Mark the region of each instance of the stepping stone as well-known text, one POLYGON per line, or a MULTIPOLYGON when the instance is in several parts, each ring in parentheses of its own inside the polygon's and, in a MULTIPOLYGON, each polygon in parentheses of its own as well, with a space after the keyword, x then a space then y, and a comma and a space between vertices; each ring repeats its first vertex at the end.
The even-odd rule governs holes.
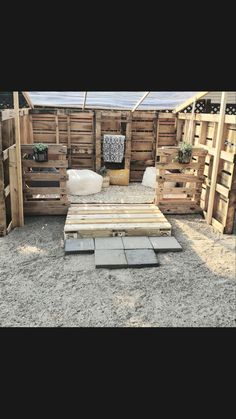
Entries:
POLYGON ((106 237, 102 238, 95 238, 95 249, 100 250, 123 250, 124 248, 123 243, 121 237, 106 237))
POLYGON ((153 249, 152 245, 148 237, 138 236, 136 237, 124 237, 122 238, 124 246, 124 248, 128 250, 128 249, 132 250, 139 249, 153 249))
POLYGON ((127 268, 128 266, 124 250, 99 250, 95 249, 95 267, 98 268, 103 268, 114 269, 119 268, 117 269, 123 268, 127 268))
POLYGON ((172 252, 181 251, 182 249, 181 245, 178 242, 174 237, 151 237, 149 238, 152 244, 155 251, 162 252, 172 252))
POLYGON ((65 254, 90 254, 94 253, 94 240, 91 238, 86 238, 82 239, 69 239, 65 240, 65 254))
POLYGON ((137 250, 125 250, 125 252, 128 264, 128 267, 132 268, 136 268, 153 267, 159 266, 159 262, 156 254, 154 250, 152 249, 139 249, 137 250))

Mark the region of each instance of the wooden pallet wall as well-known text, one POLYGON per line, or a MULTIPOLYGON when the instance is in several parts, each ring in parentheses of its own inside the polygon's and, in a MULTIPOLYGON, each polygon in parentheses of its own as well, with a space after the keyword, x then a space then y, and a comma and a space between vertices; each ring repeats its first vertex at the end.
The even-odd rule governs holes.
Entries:
POLYGON ((126 135, 126 145, 124 167, 130 169, 130 182, 141 182, 146 167, 155 165, 155 159, 156 147, 157 141, 160 147, 166 145, 172 146, 176 144, 176 117, 162 113, 151 111, 137 111, 133 113, 129 111, 106 111, 102 110, 86 111, 74 111, 67 109, 56 110, 38 109, 31 110, 33 126, 34 143, 41 142, 52 144, 59 144, 66 145, 68 149, 69 168, 82 169, 90 169, 98 171, 104 164, 102 157, 103 153, 103 137, 105 134, 126 135))
POLYGON ((38 163, 33 160, 33 145, 21 145, 22 161, 23 186, 24 202, 24 213, 27 215, 62 215, 67 214, 69 204, 68 201, 66 187, 68 162, 67 153, 67 147, 60 145, 48 145, 48 162, 38 163), (53 169, 53 172, 40 171, 40 169, 53 169), (33 169, 39 169, 36 171, 33 169))
POLYGON ((131 112, 123 111, 96 111, 96 151, 96 168, 97 172, 103 165, 109 166, 104 163, 103 156, 103 141, 104 135, 125 135, 126 139, 125 144, 125 150, 123 163, 118 165, 126 169, 130 169, 131 151, 131 136, 132 116, 131 112))
POLYGON ((94 116, 94 111, 79 112, 75 112, 67 110, 53 111, 45 111, 34 109, 36 110, 31 111, 33 128, 34 143, 38 143, 59 144, 67 146, 68 152, 69 167, 73 169, 95 169, 95 150, 94 137, 95 133, 94 116))
POLYGON ((174 146, 178 145, 177 144, 177 117, 172 115, 169 115, 165 113, 159 113, 158 117, 157 130, 157 147, 174 146))
POLYGON ((133 113, 132 120, 132 130, 131 163, 130 182, 141 182, 143 177, 144 172, 146 168, 155 165, 156 138, 157 132, 157 112, 143 112, 137 111, 133 113))
MULTIPOLYGON (((8 109, 0 111, 0 236, 4 236, 11 231, 11 229, 18 225, 19 221, 18 206, 18 193, 17 174, 15 138, 15 114, 14 110, 8 109)), ((22 109, 20 112, 20 129, 22 142, 25 143, 32 142, 33 140, 32 124, 31 123, 28 109, 22 109)))
MULTIPOLYGON (((226 115, 225 120, 221 148, 220 161, 215 192, 215 199, 214 203, 212 224, 214 228, 222 233, 230 234, 233 232, 235 216, 236 202, 236 172, 235 168, 236 158, 236 117, 232 115, 226 115)), ((213 170, 216 141, 219 119, 219 115, 207 114, 195 114, 194 119, 194 127, 192 135, 192 142, 195 146, 199 146, 207 151, 204 170, 204 181, 202 187, 201 200, 200 204, 205 217, 207 216, 208 203, 211 184, 212 168, 213 170)), ((187 139, 189 131, 189 126, 191 115, 181 113, 178 117, 178 134, 177 138, 182 141, 187 139)))

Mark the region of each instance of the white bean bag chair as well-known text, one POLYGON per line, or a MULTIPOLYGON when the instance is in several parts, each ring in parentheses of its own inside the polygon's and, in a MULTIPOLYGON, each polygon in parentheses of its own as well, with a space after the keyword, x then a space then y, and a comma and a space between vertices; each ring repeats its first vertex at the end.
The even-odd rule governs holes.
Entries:
POLYGON ((67 194, 70 195, 83 196, 95 194, 101 192, 102 188, 103 180, 102 176, 90 170, 79 170, 71 169, 66 171, 70 179, 67 182, 67 194))
MULTIPOLYGON (((143 176, 142 185, 148 187, 155 189, 156 187, 156 178, 159 172, 155 167, 147 167, 145 171, 143 176)), ((173 182, 165 182, 165 187, 170 188, 175 187, 177 183, 173 182)), ((166 171, 166 175, 167 174, 171 172, 166 171)))

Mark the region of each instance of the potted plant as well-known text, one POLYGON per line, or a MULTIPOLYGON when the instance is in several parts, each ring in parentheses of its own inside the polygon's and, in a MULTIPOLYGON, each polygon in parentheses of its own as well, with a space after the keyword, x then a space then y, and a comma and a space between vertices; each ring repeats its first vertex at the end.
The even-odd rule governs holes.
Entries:
POLYGON ((179 148, 178 155, 178 162, 181 163, 187 164, 190 163, 192 155, 192 145, 184 142, 182 143, 181 143, 179 148))
POLYGON ((44 144, 40 143, 39 144, 35 144, 33 148, 33 157, 36 162, 47 162, 48 160, 48 146, 44 144))
POLYGON ((110 185, 110 178, 107 174, 107 170, 105 166, 104 166, 99 170, 99 174, 103 177, 103 182, 102 187, 105 188, 109 187, 110 185))

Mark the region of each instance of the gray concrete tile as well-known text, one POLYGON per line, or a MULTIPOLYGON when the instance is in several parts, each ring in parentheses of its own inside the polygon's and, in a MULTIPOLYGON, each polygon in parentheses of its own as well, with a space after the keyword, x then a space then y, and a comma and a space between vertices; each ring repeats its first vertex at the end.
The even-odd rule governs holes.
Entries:
POLYGON ((94 253, 94 239, 90 238, 83 238, 81 239, 69 239, 65 240, 65 254, 79 254, 83 253, 86 254, 90 254, 94 253))
POLYGON ((133 268, 137 268, 152 267, 159 266, 159 262, 156 254, 154 250, 152 249, 137 249, 135 250, 125 250, 125 252, 128 264, 128 267, 133 268))
POLYGON ((148 237, 142 236, 139 236, 135 237, 122 237, 124 248, 128 250, 128 249, 132 250, 137 249, 151 249, 153 248, 151 243, 148 237))
POLYGON ((182 248, 178 241, 173 237, 149 237, 151 243, 155 251, 162 252, 171 252, 180 251, 183 249, 182 248))
POLYGON ((106 237, 102 238, 95 238, 95 249, 100 250, 120 250, 124 249, 123 243, 121 237, 106 237))
POLYGON ((95 249, 95 267, 98 268, 103 268, 114 269, 119 268, 117 269, 123 268, 127 268, 128 266, 124 250, 99 250, 95 249))

